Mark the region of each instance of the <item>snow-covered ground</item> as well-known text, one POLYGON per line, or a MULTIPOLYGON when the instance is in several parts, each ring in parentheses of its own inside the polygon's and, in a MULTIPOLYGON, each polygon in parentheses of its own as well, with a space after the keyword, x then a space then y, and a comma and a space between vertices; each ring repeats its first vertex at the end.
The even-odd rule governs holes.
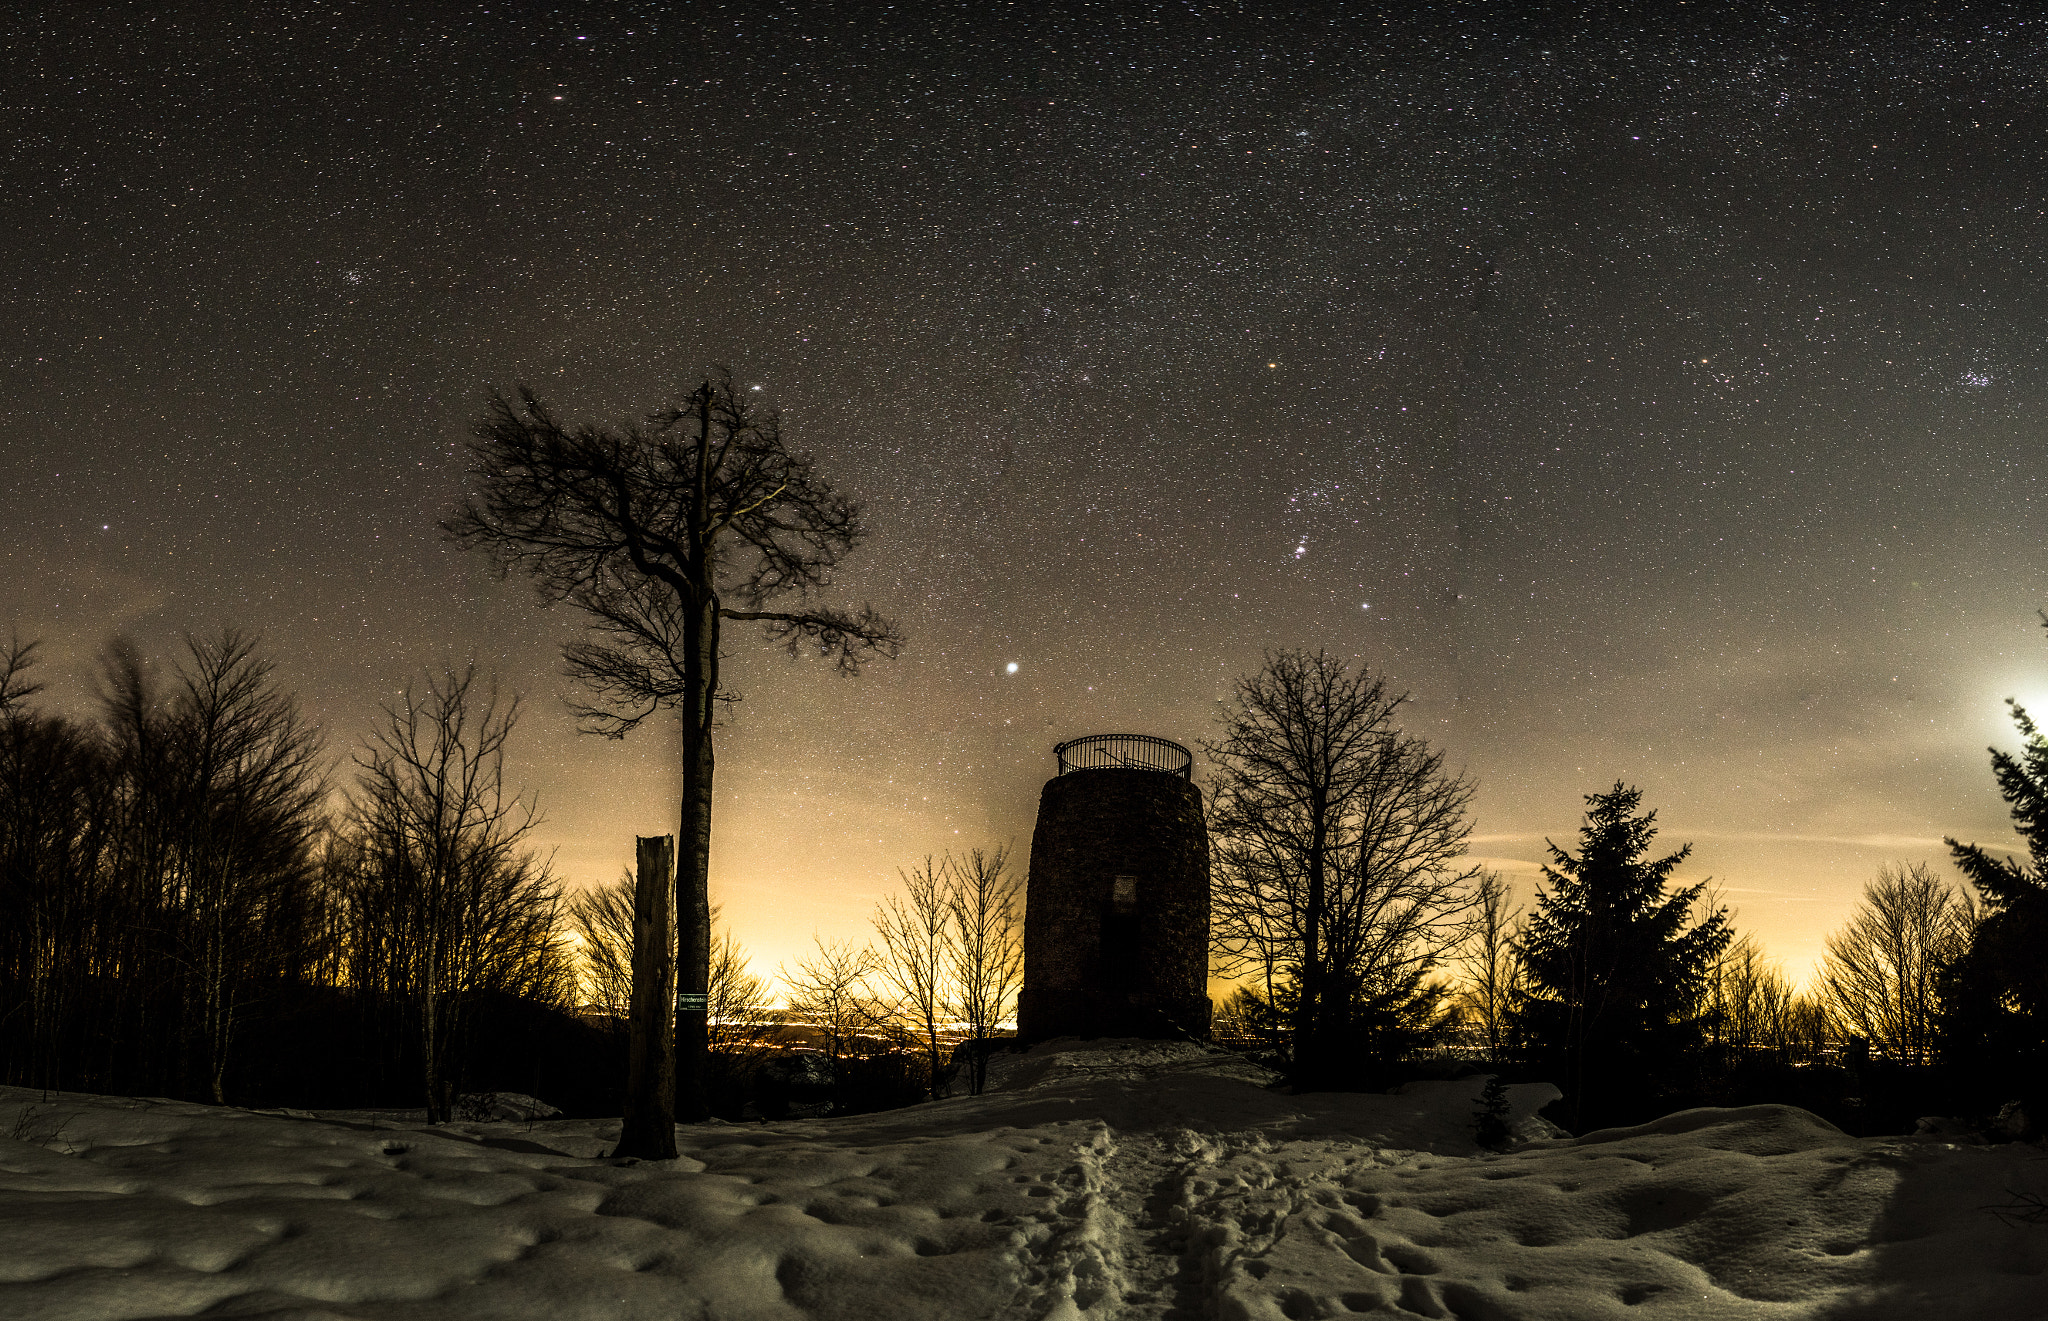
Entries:
MULTIPOLYGON (((1366 1313, 1489 1321, 1510 1318, 2048 1318, 2048 1227, 1995 1214, 2019 1193, 2048 1194, 2048 1162, 2037 1147, 1849 1137, 1796 1108, 1688 1111, 1638 1128, 1532 1141, 1505 1155, 1477 1151, 1469 1127, 1480 1080, 1416 1085, 1396 1095, 1283 1095, 1254 1066, 1186 1044, 1059 1041, 1001 1063, 992 1093, 868 1117, 679 1128, 683 1158, 671 1163, 608 1161, 618 1122, 558 1120, 425 1126, 417 1117, 378 1112, 258 1113, 160 1101, 1 1090, 0 1170, 0 1316, 13 1321, 191 1316, 290 1318, 534 1318, 538 1321, 1053 1318, 1324 1318, 1366 1313)), ((1518 1120, 1557 1094, 1534 1084, 1510 1090, 1518 1120)))

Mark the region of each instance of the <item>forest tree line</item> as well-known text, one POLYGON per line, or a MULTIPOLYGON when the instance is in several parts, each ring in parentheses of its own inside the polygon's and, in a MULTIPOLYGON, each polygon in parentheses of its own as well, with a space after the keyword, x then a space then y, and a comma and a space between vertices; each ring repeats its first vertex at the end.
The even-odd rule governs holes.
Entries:
MULTIPOLYGON (((617 1022, 630 998, 632 877, 569 895, 535 846, 536 811, 503 777, 519 705, 470 669, 416 680, 354 748, 333 754, 250 638, 229 630, 157 668, 119 641, 105 655, 92 721, 41 712, 32 646, 16 644, 0 665, 0 1065, 9 1084, 258 1104, 423 1104, 449 1119, 464 1088, 522 1089, 591 1113, 615 1105, 622 1071, 617 1022)), ((2033 853, 2029 865, 1951 840, 1967 890, 1920 862, 1885 868, 1835 935, 1815 984, 1798 992, 1704 884, 1672 883, 1687 848, 1659 855, 1654 814, 1625 783, 1591 796, 1576 848, 1554 845, 1532 908, 1517 909, 1502 878, 1468 863, 1472 782, 1397 722, 1401 700, 1380 678, 1319 653, 1278 652, 1239 686, 1209 751, 1216 966, 1243 987, 1219 1012, 1219 1036, 1262 1053, 1299 1088, 1384 1087, 1431 1070, 1480 1068, 1560 1083, 1573 1125, 1637 1118, 1678 1105, 1782 1099, 1881 1128, 1909 1109, 1994 1113, 2006 1101, 2040 1114, 2044 1008, 2036 957, 2048 880, 2048 742, 2016 707, 2025 750, 1994 756, 1994 774, 2033 853)), ((1021 877, 999 848, 923 860, 877 908, 872 942, 823 941, 782 973, 783 1007, 728 932, 712 949, 709 1089, 721 1114, 743 1114, 765 1062, 796 1040, 823 1058, 833 1105, 856 1109, 981 1087, 990 1041, 1004 1033, 1021 975, 1021 877)))
POLYGON ((403 1093, 445 1119, 460 1070, 452 1052, 482 1029, 515 1035, 574 1003, 579 973, 563 933, 561 889, 531 841, 536 815, 504 781, 503 755, 519 705, 467 670, 412 683, 340 766, 249 635, 189 639, 175 662, 153 667, 128 643, 116 641, 100 667, 97 719, 72 719, 36 709, 35 646, 15 643, 0 670, 0 1066, 8 1083, 47 1088, 273 1103, 318 1091, 362 1105, 403 1093))
MULTIPOLYGON (((96 719, 74 720, 37 709, 36 646, 17 642, 0 660, 0 1082, 56 1090, 168 1095, 217 1103, 421 1106, 447 1121, 465 1089, 517 1090, 616 1114, 631 971, 633 879, 567 893, 534 841, 538 812, 505 778, 505 755, 520 705, 470 668, 411 682, 358 745, 334 756, 250 636, 231 631, 186 642, 182 657, 160 668, 117 640, 101 664, 96 719)), ((714 940, 710 981, 711 1089, 720 1113, 738 1117, 764 1060, 780 1045, 817 1046, 832 1064, 834 1102, 863 1106, 932 1094, 950 1068, 954 1040, 993 1038, 1011 1011, 1021 968, 1021 882, 1001 849, 926 860, 876 911, 877 947, 826 942, 782 974, 791 991, 779 1008, 729 931, 714 940)), ((963 1085, 979 1089, 982 1050, 963 1085)))

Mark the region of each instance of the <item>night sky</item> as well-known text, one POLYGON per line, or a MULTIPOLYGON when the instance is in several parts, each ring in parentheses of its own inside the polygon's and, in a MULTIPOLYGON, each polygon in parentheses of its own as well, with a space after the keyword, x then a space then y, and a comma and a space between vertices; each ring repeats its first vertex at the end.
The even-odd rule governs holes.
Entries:
POLYGON ((905 624, 909 647, 850 682, 734 632, 726 676, 746 696, 721 736, 712 890, 763 972, 823 935, 861 935, 875 898, 926 852, 1011 841, 1021 860, 1055 740, 1093 731, 1213 737, 1218 699, 1272 647, 1319 647, 1370 663, 1413 694, 1407 721, 1478 778, 1475 849, 1530 891, 1545 838, 1572 839, 1588 794, 1627 779, 1739 913, 1799 978, 1881 862, 1946 859, 1940 836, 2013 841, 1984 748, 2015 743, 2002 698, 2048 707, 2048 353, 2048 28, 2037 6, 1712 7, 1276 7, 1159 5, 433 7, 323 4, 45 9, 11 23, 0 274, 0 624, 45 641, 53 707, 87 709, 96 654, 120 631, 166 660, 186 630, 257 629, 341 762, 410 673, 472 659, 528 698, 511 777, 539 795, 559 873, 578 886, 618 876, 638 834, 673 831, 672 735, 579 738, 560 701, 559 646, 580 624, 437 536, 462 489, 464 437, 492 393, 527 381, 571 420, 632 421, 726 362, 839 484, 869 502, 872 539, 843 564, 835 601, 870 600, 905 624))

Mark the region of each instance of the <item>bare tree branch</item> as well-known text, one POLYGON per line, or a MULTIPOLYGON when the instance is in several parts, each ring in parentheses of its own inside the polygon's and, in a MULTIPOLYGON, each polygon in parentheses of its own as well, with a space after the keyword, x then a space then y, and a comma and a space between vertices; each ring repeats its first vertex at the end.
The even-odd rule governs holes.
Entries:
POLYGON ((789 655, 796 658, 809 644, 821 657, 832 658, 841 673, 856 676, 871 654, 895 660, 905 639, 898 627, 864 604, 859 613, 825 609, 802 613, 720 610, 723 619, 770 622, 769 637, 782 645, 789 655))
POLYGON ((39 662, 36 654, 41 644, 36 640, 23 640, 17 636, 12 639, 4 655, 0 655, 0 720, 12 715, 17 707, 43 689, 42 683, 29 679, 27 672, 39 662))
POLYGON ((879 970, 879 961, 872 947, 814 937, 815 953, 797 961, 794 970, 784 965, 780 975, 788 990, 787 1006, 792 1019, 814 1031, 833 1067, 834 1106, 843 1102, 843 1062, 859 1054, 861 1040, 883 1034, 895 1008, 870 985, 879 970))

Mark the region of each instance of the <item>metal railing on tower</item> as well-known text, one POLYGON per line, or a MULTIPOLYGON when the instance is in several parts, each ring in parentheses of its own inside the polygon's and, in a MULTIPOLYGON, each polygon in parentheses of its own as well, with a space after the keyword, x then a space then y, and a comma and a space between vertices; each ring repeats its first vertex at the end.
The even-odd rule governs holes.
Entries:
POLYGON ((1081 737, 1060 743, 1055 748, 1060 775, 1087 769, 1137 769, 1161 772, 1192 780, 1192 757, 1189 749, 1168 739, 1143 734, 1108 734, 1081 737))

